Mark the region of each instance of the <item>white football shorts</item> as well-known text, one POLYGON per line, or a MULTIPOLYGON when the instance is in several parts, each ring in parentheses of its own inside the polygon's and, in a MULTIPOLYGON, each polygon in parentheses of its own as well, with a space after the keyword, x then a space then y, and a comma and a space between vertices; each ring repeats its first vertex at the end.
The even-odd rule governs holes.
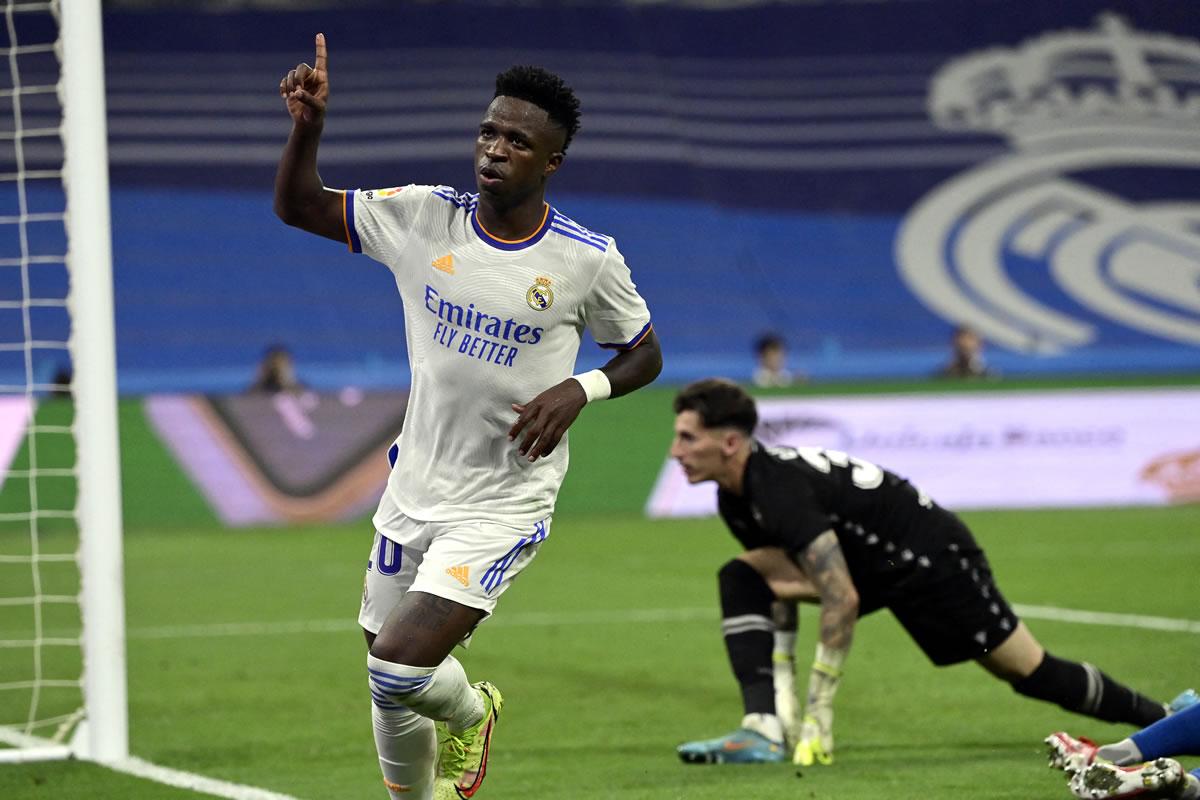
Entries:
POLYGON ((361 607, 358 622, 367 632, 378 633, 388 615, 408 590, 436 595, 491 614, 500 596, 532 560, 541 544, 549 534, 551 519, 520 527, 496 521, 424 522, 400 517, 387 537, 376 532, 367 566, 361 607))

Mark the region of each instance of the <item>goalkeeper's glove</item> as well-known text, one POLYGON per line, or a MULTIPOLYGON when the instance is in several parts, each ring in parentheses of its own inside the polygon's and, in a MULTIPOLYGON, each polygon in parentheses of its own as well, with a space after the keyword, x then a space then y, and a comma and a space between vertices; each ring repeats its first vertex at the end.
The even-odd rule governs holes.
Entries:
POLYGON ((810 676, 806 709, 797 743, 793 755, 793 763, 802 766, 810 766, 816 763, 824 765, 832 765, 834 743, 832 734, 833 712, 833 701, 841 676, 841 667, 846 655, 846 650, 836 650, 819 643, 810 676))

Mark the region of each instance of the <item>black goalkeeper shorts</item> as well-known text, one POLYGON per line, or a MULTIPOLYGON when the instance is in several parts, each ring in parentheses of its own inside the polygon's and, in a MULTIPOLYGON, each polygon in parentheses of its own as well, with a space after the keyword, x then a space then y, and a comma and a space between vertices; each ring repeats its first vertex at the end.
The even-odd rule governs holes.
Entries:
POLYGON ((933 574, 897 597, 890 598, 887 606, 934 665, 942 666, 980 658, 1002 644, 1015 631, 1019 618, 996 586, 986 558, 981 551, 967 554, 947 553, 939 559, 933 574))

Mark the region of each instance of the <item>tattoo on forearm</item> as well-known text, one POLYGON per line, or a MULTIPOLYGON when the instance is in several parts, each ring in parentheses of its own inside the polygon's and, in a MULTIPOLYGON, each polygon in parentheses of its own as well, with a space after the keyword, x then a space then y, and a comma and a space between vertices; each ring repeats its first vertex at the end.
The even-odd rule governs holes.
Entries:
POLYGON ((827 531, 816 538, 802 554, 803 568, 819 591, 821 599, 821 640, 829 646, 844 649, 850 646, 857 615, 857 595, 846 562, 835 533, 827 531))

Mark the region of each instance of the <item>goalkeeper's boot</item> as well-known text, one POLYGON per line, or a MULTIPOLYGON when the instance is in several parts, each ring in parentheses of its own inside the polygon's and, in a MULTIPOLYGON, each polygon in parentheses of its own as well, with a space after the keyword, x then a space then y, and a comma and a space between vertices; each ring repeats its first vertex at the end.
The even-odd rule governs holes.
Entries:
POLYGON ((743 726, 734 732, 714 739, 691 742, 678 746, 677 753, 683 762, 693 764, 742 763, 771 763, 784 761, 786 757, 782 728, 777 718, 762 714, 748 714, 743 720, 743 726), (769 719, 772 723, 769 727, 761 724, 769 719), (771 738, 767 733, 772 733, 779 738, 771 738), (766 733, 759 729, 767 727, 766 733))
POLYGON ((1153 798, 1186 798, 1185 790, 1200 788, 1200 781, 1186 773, 1177 761, 1167 758, 1160 758, 1153 761, 1130 767, 1121 767, 1102 761, 1097 761, 1085 770, 1074 775, 1069 784, 1070 789, 1075 796, 1087 800, 1117 800, 1136 797, 1146 800, 1153 798), (1189 781, 1195 784, 1189 788, 1189 781))
POLYGON ((1090 766, 1095 759, 1098 746, 1094 741, 1084 737, 1076 738, 1065 732, 1060 731, 1052 734, 1043 740, 1047 747, 1049 767, 1063 770, 1070 774, 1074 774, 1090 766))
POLYGON ((1185 690, 1178 695, 1167 704, 1167 708, 1168 714, 1178 713, 1200 703, 1200 696, 1195 689, 1190 688, 1185 690))
POLYGON ((479 789, 486 775, 491 740, 503 703, 502 694, 490 683, 485 681, 473 684, 473 688, 481 694, 484 704, 484 715, 478 723, 457 734, 439 726, 439 753, 437 778, 435 782, 435 800, 458 800, 473 797, 479 789))

